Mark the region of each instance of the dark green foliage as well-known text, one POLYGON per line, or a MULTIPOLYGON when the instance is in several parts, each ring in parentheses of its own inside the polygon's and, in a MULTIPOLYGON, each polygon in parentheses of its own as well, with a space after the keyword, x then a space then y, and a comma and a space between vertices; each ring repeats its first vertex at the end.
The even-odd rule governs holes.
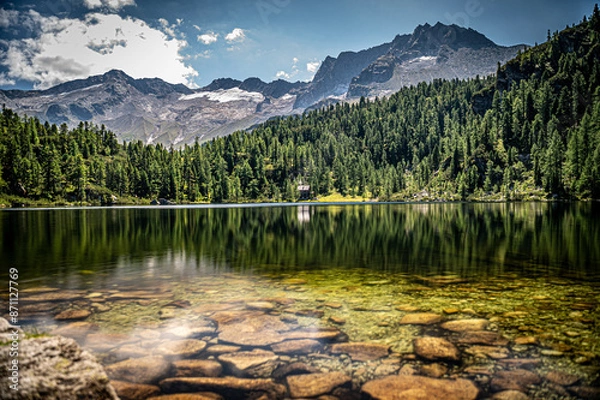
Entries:
POLYGON ((119 144, 114 134, 85 122, 69 131, 66 126, 43 125, 36 119, 19 117, 5 108, 0 119, 0 193, 33 199, 94 201, 107 190, 117 195, 144 198, 162 197, 183 202, 222 202, 252 200, 291 201, 298 199, 297 184, 310 185, 312 195, 321 196, 335 191, 347 195, 384 199, 411 198, 415 195, 438 198, 469 199, 493 197, 517 200, 532 192, 563 197, 600 198, 600 15, 595 8, 593 15, 577 26, 549 35, 548 42, 522 52, 505 66, 499 66, 497 77, 460 81, 435 81, 404 89, 387 99, 362 99, 356 104, 338 104, 300 116, 274 119, 256 128, 252 133, 240 132, 201 145, 197 143, 177 150, 136 142, 119 144))

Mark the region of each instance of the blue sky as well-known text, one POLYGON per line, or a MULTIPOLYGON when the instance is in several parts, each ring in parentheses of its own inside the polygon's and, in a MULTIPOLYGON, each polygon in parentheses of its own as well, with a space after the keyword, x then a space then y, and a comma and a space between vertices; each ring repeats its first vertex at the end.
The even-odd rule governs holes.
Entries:
POLYGON ((321 62, 327 55, 336 56, 342 51, 364 49, 392 40, 395 35, 411 33, 418 24, 452 23, 473 28, 500 45, 531 44, 545 41, 547 29, 560 30, 590 14, 596 1, 580 0, 565 1, 551 0, 260 0, 199 0, 195 1, 155 0, 19 0, 0 2, 0 89, 44 89, 65 81, 100 74, 112 69, 121 69, 135 78, 158 77, 172 83, 182 83, 192 87, 203 87, 219 76, 243 79, 255 76, 267 81, 281 78, 293 81, 311 79, 321 62))

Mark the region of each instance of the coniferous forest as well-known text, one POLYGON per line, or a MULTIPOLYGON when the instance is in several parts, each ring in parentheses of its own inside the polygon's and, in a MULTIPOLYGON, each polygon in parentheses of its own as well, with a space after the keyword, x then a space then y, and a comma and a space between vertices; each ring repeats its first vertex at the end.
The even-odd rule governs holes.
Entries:
POLYGON ((524 51, 506 65, 499 66, 496 76, 465 81, 436 81, 406 88, 388 98, 371 100, 362 98, 354 104, 342 103, 296 116, 274 119, 257 127, 251 132, 240 132, 205 143, 174 149, 140 142, 120 143, 113 132, 86 122, 73 129, 41 122, 37 119, 19 116, 4 107, 0 119, 0 203, 24 203, 105 202, 114 196, 125 202, 143 202, 157 197, 179 202, 293 201, 298 199, 297 185, 309 185, 313 198, 335 194, 383 200, 517 200, 556 198, 579 199, 600 198, 600 12, 596 6, 591 16, 561 32, 548 33, 548 41, 524 51))

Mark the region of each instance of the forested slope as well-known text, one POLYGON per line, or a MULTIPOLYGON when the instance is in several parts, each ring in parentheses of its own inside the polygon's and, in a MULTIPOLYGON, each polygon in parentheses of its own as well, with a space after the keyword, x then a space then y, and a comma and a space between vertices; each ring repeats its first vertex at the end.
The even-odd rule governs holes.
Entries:
POLYGON ((200 145, 187 146, 178 150, 136 142, 119 144, 112 133, 103 128, 82 123, 74 130, 41 123, 34 119, 20 117, 5 108, 0 118, 0 193, 6 201, 95 201, 112 196, 146 199, 161 197, 181 202, 212 201, 296 200, 298 183, 309 184, 315 197, 336 193, 382 199, 465 199, 600 198, 600 12, 596 6, 591 17, 578 25, 550 35, 547 42, 523 52, 505 66, 499 66, 497 77, 459 81, 437 81, 404 89, 388 98, 371 101, 363 99, 356 105, 340 104, 299 116, 275 119, 259 126, 252 133, 240 132, 200 145))

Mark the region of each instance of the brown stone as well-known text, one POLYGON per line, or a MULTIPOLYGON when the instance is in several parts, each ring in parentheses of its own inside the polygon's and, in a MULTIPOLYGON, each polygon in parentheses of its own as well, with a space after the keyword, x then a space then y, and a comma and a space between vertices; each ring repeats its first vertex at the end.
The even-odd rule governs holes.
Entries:
POLYGON ((180 378, 169 378, 160 382, 160 386, 165 393, 191 392, 203 392, 205 391, 218 393, 227 399, 246 398, 253 393, 265 393, 274 398, 282 398, 286 395, 286 390, 285 386, 275 383, 272 379, 247 379, 231 377, 184 377, 180 378))
POLYGON ((146 400, 223 400, 223 397, 217 394, 208 392, 202 392, 198 393, 184 393, 165 395, 154 397, 149 398, 146 400))
POLYGON ((192 358, 198 355, 203 351, 207 344, 205 341, 193 339, 187 339, 183 340, 170 341, 162 344, 155 349, 156 353, 160 354, 170 359, 176 358, 179 359, 192 358))
POLYGON ((338 387, 351 385, 352 378, 340 372, 331 372, 329 373, 321 373, 298 375, 289 376, 286 378, 291 398, 306 398, 315 397, 329 393, 338 387))
POLYGON ((111 354, 115 356, 118 360, 122 360, 130 358, 139 358, 148 356, 150 352, 148 349, 141 347, 137 344, 125 344, 111 351, 111 354))
POLYGON ((387 345, 364 342, 351 342, 349 343, 345 343, 333 344, 331 347, 331 353, 336 354, 344 353, 349 355, 354 361, 366 361, 375 360, 388 356, 390 347, 387 345))
POLYGON ((98 326, 94 324, 87 322, 74 322, 58 328, 52 331, 51 334, 55 335, 59 335, 69 337, 74 339, 81 343, 83 342, 86 336, 90 333, 98 330, 98 326))
POLYGON ((151 356, 135 359, 130 359, 106 366, 105 369, 109 377, 113 379, 146 384, 154 383, 167 376, 170 366, 170 364, 160 356, 151 356))
POLYGON ((485 319, 466 319, 462 320, 454 320, 443 323, 441 326, 444 329, 456 332, 475 331, 480 331, 485 329, 488 325, 489 321, 485 319))
POLYGON ((575 395, 583 399, 590 400, 596 400, 600 398, 600 387, 582 386, 572 386, 567 388, 570 393, 575 395))
POLYGON ((146 399, 149 397, 156 396, 160 394, 160 390, 157 386, 145 384, 139 384, 128 382, 115 380, 111 380, 110 382, 117 394, 121 400, 133 400, 146 399))
POLYGON ((134 340, 128 335, 123 334, 107 333, 91 333, 86 336, 84 347, 97 351, 102 352, 106 352, 116 347, 131 341, 134 340))
POLYGON ((318 329, 301 329, 286 333, 284 337, 288 340, 295 339, 303 339, 326 340, 333 340, 339 337, 341 333, 338 329, 334 328, 320 328, 318 329))
POLYGON ((446 308, 442 310, 445 314, 451 315, 459 313, 461 311, 457 308, 446 308))
POLYGON ((401 319, 399 323, 402 324, 427 325, 435 324, 442 321, 442 316, 434 313, 410 313, 412 314, 407 314, 401 319))
POLYGON ((221 373, 223 368, 219 362, 212 360, 179 360, 172 363, 175 370, 175 377, 218 377, 221 373))
POLYGON ((538 342, 537 338, 532 336, 522 336, 514 339, 515 344, 520 345, 536 345, 538 342))
POLYGON ((109 297, 110 300, 134 300, 141 299, 152 300, 169 299, 173 297, 173 293, 165 292, 138 291, 137 291, 128 291, 124 292, 112 293, 109 297))
POLYGON ((573 385, 578 382, 580 378, 574 375, 559 371, 550 371, 546 376, 546 380, 552 382, 561 386, 569 386, 573 385))
POLYGON ((205 349, 205 352, 209 354, 218 354, 231 353, 239 351, 241 348, 241 346, 225 345, 214 345, 205 349))
POLYGON ((260 310, 265 311, 270 311, 275 309, 277 307, 272 302, 260 301, 257 301, 253 302, 249 302, 245 303, 247 308, 250 309, 260 310))
POLYGON ((414 352, 421 357, 430 360, 442 360, 453 361, 455 362, 460 360, 460 352, 452 343, 445 339, 436 337, 421 337, 413 340, 414 352))
POLYGON ((215 333, 216 329, 210 326, 200 326, 196 327, 182 326, 178 326, 167 329, 160 335, 164 338, 178 339, 199 338, 207 335, 211 335, 215 333))
POLYGON ((414 312, 419 310, 419 307, 407 304, 403 304, 396 307, 394 308, 399 311, 410 312, 414 312))
POLYGON ((492 378, 491 387, 493 391, 514 390, 525 392, 527 391, 527 386, 541 384, 541 378, 535 373, 527 370, 517 369, 518 370, 506 371, 500 371, 492 378))
POLYGON ((329 319, 329 321, 337 325, 342 325, 346 323, 346 320, 343 318, 335 316, 330 316, 329 319))
POLYGON ((91 314, 92 313, 88 310, 80 309, 79 310, 75 309, 71 309, 63 311, 54 317, 57 320, 62 320, 66 321, 73 320, 82 320, 90 316, 91 314))
POLYGON ((272 377, 275 379, 281 379, 291 375, 310 374, 319 372, 317 369, 307 364, 300 362, 295 362, 295 363, 284 365, 278 368, 273 372, 272 377))
POLYGON ((463 379, 452 380, 444 379, 437 379, 413 375, 400 375, 396 376, 390 376, 368 382, 362 386, 362 393, 368 395, 371 399, 380 400, 396 400, 400 399, 413 400, 442 399, 465 400, 475 400, 479 392, 478 388, 470 381, 463 379))
POLYGON ((498 333, 490 331, 468 331, 463 333, 458 339, 458 343, 463 344, 475 344, 495 346, 505 346, 509 343, 508 339, 501 336, 498 333))
POLYGON ((471 354, 477 356, 486 356, 493 359, 503 359, 508 358, 509 353, 508 349, 503 347, 489 346, 476 345, 466 348, 465 351, 466 353, 471 354))
POLYGON ((528 358, 518 359, 514 358, 508 359, 502 359, 498 361, 501 364, 508 367, 514 367, 518 368, 533 367, 539 366, 542 362, 540 359, 528 358))
POLYGON ((66 291, 63 290, 59 291, 49 292, 45 293, 32 295, 22 296, 24 297, 20 298, 20 302, 28 303, 33 302, 59 302, 73 300, 78 299, 83 297, 86 293, 82 291, 66 291))
POLYGON ((223 354, 218 357, 218 360, 222 362, 234 376, 241 377, 245 377, 257 375, 255 371, 266 364, 270 364, 268 368, 271 372, 277 366, 271 363, 279 358, 274 352, 259 349, 255 349, 251 351, 239 352, 227 354, 223 354))
POLYGON ((302 339, 298 340, 291 340, 282 342, 277 344, 271 345, 271 349, 276 353, 293 354, 307 354, 316 351, 322 347, 321 343, 318 341, 310 339, 302 339))
POLYGON ((236 308, 236 306, 232 304, 212 303, 210 304, 203 304, 193 308, 193 311, 198 314, 210 314, 210 313, 223 311, 230 310, 236 308))
POLYGON ((322 318, 324 315, 324 311, 320 310, 310 309, 305 309, 301 310, 296 310, 294 313, 299 316, 313 318, 322 318))
POLYGON ((290 326, 283 322, 277 317, 263 314, 246 318, 240 320, 236 319, 233 323, 223 322, 219 322, 219 340, 225 342, 245 346, 266 346, 284 341, 287 337, 282 333, 290 330, 290 326))
POLYGON ((423 365, 420 370, 423 375, 434 378, 439 378, 446 374, 448 370, 448 367, 438 363, 434 363, 434 364, 423 365))
POLYGON ((515 390, 506 390, 497 393, 492 396, 492 400, 527 400, 530 398, 525 393, 515 390))
POLYGON ((340 303, 336 303, 328 302, 330 303, 325 303, 324 306, 329 308, 336 309, 341 309, 343 305, 340 303))

